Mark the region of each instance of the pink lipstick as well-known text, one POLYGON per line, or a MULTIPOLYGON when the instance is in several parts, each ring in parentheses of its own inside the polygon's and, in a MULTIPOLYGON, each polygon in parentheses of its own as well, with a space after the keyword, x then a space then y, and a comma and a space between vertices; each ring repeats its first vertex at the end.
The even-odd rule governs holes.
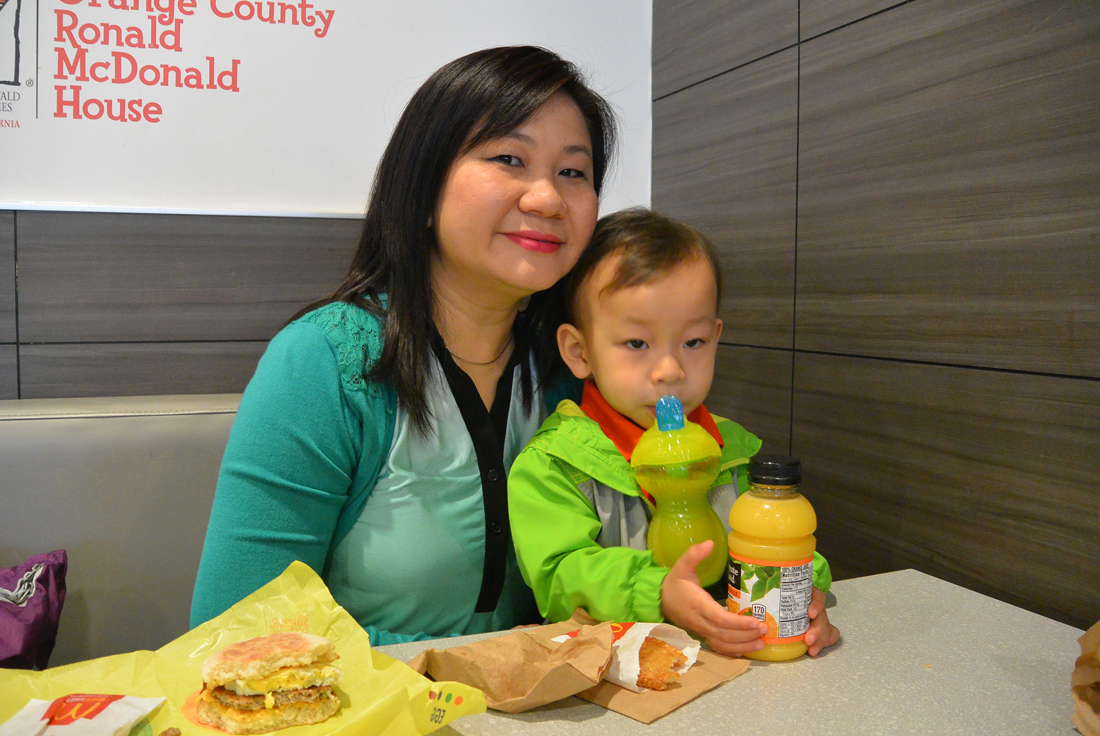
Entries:
POLYGON ((514 231, 505 234, 508 238, 521 247, 530 251, 541 253, 552 253, 557 251, 564 241, 555 235, 533 231, 514 231))

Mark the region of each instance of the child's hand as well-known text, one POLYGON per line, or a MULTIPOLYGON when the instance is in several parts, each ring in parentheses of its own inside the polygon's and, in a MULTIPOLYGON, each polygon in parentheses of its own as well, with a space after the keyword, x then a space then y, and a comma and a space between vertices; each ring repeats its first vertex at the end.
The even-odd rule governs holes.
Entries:
POLYGON ((826 593, 815 586, 812 591, 812 598, 808 613, 811 620, 810 627, 806 634, 805 641, 808 646, 808 654, 815 657, 822 649, 832 646, 837 643, 840 634, 838 629, 830 624, 825 607, 826 593))
MULTIPOLYGON (((712 651, 728 656, 735 657, 763 648, 762 636, 767 630, 767 625, 750 616, 732 613, 718 603, 701 587, 696 571, 698 564, 705 559, 713 547, 713 541, 708 541, 691 546, 676 562, 662 583, 661 596, 661 612, 668 621, 701 637, 712 651)), ((821 613, 825 609, 822 600, 821 613)))

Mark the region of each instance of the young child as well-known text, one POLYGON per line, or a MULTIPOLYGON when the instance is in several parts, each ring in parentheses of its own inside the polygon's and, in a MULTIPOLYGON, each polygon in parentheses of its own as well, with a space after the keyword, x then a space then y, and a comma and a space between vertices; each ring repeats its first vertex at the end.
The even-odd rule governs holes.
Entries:
MULTIPOLYGON (((599 620, 670 622, 699 636, 716 652, 735 657, 762 648, 766 625, 750 616, 733 614, 701 587, 694 569, 714 547, 710 541, 690 547, 670 570, 656 563, 645 542, 651 510, 634 477, 628 460, 644 429, 655 423, 654 402, 667 393, 679 397, 687 417, 706 428, 722 446, 722 471, 708 496, 726 517, 738 490, 747 488, 744 464, 730 472, 732 461, 750 457, 760 449, 761 441, 732 421, 710 415, 703 406, 712 382, 721 321, 717 316, 720 294, 720 267, 716 250, 702 234, 682 223, 644 209, 630 209, 601 218, 585 253, 566 279, 564 295, 568 322, 558 329, 559 352, 575 376, 586 380, 581 405, 564 400, 515 461, 509 475, 509 512, 518 561, 525 580, 533 590, 541 613, 553 622, 568 618, 578 606, 599 620)), ((823 600, 832 577, 822 557, 815 555, 811 625, 806 638, 811 656, 837 641, 839 631, 829 623, 823 600)))

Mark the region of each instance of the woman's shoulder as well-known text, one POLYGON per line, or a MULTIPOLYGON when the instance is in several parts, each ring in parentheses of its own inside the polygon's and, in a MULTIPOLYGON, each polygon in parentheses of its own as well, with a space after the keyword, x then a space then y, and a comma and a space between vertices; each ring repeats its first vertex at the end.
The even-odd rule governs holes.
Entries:
POLYGON ((380 356, 383 340, 383 328, 380 318, 359 306, 343 302, 332 302, 309 312, 288 325, 285 331, 291 333, 302 329, 320 333, 331 348, 337 360, 342 381, 347 389, 360 390, 367 386, 363 376, 380 356))
POLYGON ((331 339, 347 342, 356 342, 363 344, 373 341, 381 346, 382 325, 378 316, 357 305, 341 301, 326 304, 299 317, 294 323, 304 323, 316 325, 331 339))

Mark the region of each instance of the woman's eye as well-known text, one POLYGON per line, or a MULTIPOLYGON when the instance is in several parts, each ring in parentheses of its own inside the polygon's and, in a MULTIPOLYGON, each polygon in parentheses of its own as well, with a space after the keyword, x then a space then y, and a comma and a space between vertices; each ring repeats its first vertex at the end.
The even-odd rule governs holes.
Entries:
POLYGON ((522 161, 516 156, 508 154, 500 154, 491 158, 491 160, 502 163, 507 166, 518 166, 522 165, 522 161))
POLYGON ((567 178, 582 179, 588 179, 588 174, 584 170, 568 168, 561 171, 561 175, 567 178))
POLYGON ((647 347, 647 343, 643 340, 639 339, 632 339, 625 342, 626 346, 633 350, 641 350, 647 347))

